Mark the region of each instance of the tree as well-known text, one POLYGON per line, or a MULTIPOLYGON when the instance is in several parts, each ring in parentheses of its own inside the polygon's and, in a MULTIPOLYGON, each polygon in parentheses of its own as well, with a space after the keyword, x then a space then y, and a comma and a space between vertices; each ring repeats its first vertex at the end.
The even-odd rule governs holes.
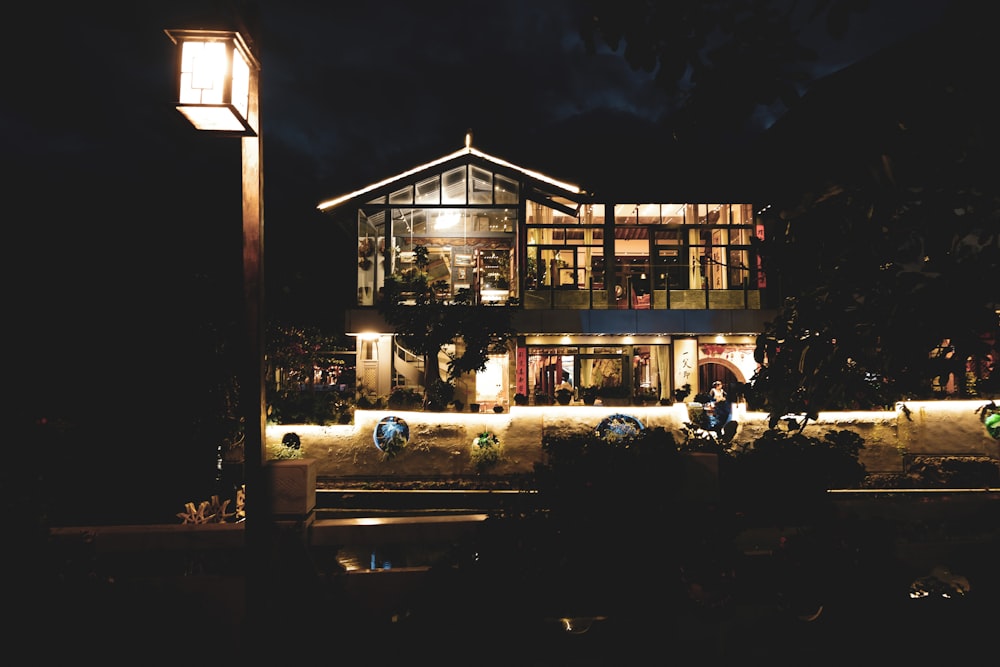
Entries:
POLYGON ((772 204, 764 218, 770 231, 757 246, 769 283, 791 295, 758 339, 757 360, 762 367, 750 383, 748 398, 754 408, 770 411, 773 426, 788 412, 815 418, 821 409, 885 407, 902 398, 930 397, 952 376, 960 394, 983 395, 997 392, 996 347, 1000 246, 996 125, 989 96, 995 69, 987 19, 973 3, 952 3, 944 24, 813 86, 800 100, 801 65, 814 57, 795 34, 802 20, 824 19, 829 36, 845 36, 853 13, 867 6, 850 0, 807 3, 727 2, 613 2, 594 0, 584 33, 593 52, 600 37, 615 50, 624 41, 624 56, 634 68, 657 73, 657 81, 674 98, 677 109, 669 118, 678 143, 704 141, 708 130, 729 137, 739 133, 754 109, 791 110, 741 159, 732 159, 740 183, 751 183, 757 199, 772 204), (765 176, 754 183, 744 165, 765 176))
POLYGON ((429 283, 426 271, 427 253, 425 246, 416 246, 415 251, 415 267, 401 274, 387 277, 383 297, 378 303, 379 312, 393 328, 398 342, 424 359, 424 377, 425 403, 429 391, 442 381, 438 356, 444 347, 454 345, 454 350, 448 353, 447 377, 449 383, 468 373, 484 370, 490 354, 507 352, 507 343, 514 335, 509 307, 503 306, 472 304, 469 290, 462 290, 452 297, 447 291, 447 282, 429 283))
POLYGON ((338 364, 337 353, 348 350, 342 340, 336 336, 325 333, 317 327, 304 327, 287 324, 273 324, 269 329, 266 341, 266 354, 269 371, 268 376, 271 382, 270 390, 282 390, 286 384, 297 384, 312 385, 314 381, 314 369, 338 364), (275 380, 275 371, 281 372, 281 380, 275 380))
POLYGON ((771 413, 773 425, 786 413, 802 413, 813 419, 820 410, 887 406, 898 400, 939 396, 949 391, 941 377, 954 373, 956 395, 972 396, 996 394, 998 376, 988 369, 990 354, 995 361, 1000 295, 1000 201, 995 186, 1000 177, 995 157, 1000 141, 986 95, 987 47, 963 22, 960 30, 935 32, 942 51, 927 53, 925 41, 916 42, 875 62, 854 77, 855 88, 835 88, 820 100, 829 103, 834 97, 866 100, 863 116, 851 117, 829 108, 822 118, 847 120, 848 132, 832 133, 823 169, 812 170, 812 182, 800 181, 777 197, 768 215, 770 232, 758 246, 769 279, 795 289, 758 340, 757 361, 763 366, 751 383, 750 403, 771 413), (837 142, 851 149, 833 150, 837 142))
POLYGON ((331 420, 339 420, 347 413, 346 397, 335 391, 313 391, 317 369, 322 369, 335 375, 338 384, 353 384, 352 378, 344 376, 345 365, 341 355, 351 353, 340 337, 327 334, 318 328, 284 324, 273 324, 269 328, 266 340, 267 380, 266 389, 268 420, 278 423, 326 423, 331 420))

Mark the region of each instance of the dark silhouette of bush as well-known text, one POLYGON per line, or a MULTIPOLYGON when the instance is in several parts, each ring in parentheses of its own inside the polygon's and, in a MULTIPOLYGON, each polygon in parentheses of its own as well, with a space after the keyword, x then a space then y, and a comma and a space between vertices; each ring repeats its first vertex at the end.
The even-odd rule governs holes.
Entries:
POLYGON ((830 505, 828 489, 861 488, 866 475, 865 467, 859 460, 859 453, 864 446, 862 437, 852 431, 837 431, 814 437, 798 432, 786 432, 771 428, 748 447, 733 449, 731 461, 721 469, 720 484, 724 500, 739 510, 770 522, 807 522, 830 505))

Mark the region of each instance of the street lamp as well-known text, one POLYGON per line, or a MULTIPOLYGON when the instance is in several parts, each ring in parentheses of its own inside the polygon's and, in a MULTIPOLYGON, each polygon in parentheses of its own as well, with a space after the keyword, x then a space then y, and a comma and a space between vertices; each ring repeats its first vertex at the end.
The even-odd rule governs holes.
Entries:
POLYGON ((167 35, 179 46, 178 91, 177 109, 199 130, 230 132, 256 136, 258 129, 258 109, 251 110, 251 103, 256 103, 259 64, 239 32, 212 30, 166 30, 167 35))
POLYGON ((269 537, 269 505, 264 475, 266 414, 265 409, 263 336, 263 195, 261 139, 259 112, 259 82, 260 66, 240 32, 221 30, 167 29, 166 34, 178 47, 178 91, 176 107, 197 129, 240 137, 242 154, 243 279, 245 315, 245 345, 239 366, 240 394, 239 402, 245 437, 244 480, 246 487, 244 537, 248 563, 247 580, 248 622, 260 623, 264 606, 257 598, 266 572, 269 537))

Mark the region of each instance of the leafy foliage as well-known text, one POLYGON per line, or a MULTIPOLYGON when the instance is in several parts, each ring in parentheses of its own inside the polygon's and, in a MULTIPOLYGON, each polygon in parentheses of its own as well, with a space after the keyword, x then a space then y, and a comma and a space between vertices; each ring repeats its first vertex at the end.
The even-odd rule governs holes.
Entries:
POLYGON ((184 503, 185 511, 175 514, 185 524, 225 523, 231 519, 238 521, 245 518, 244 488, 237 490, 236 501, 236 509, 229 512, 228 508, 232 499, 220 500, 219 495, 212 495, 210 501, 201 501, 197 506, 192 502, 184 503))
POLYGON ((899 55, 914 60, 904 74, 886 65, 873 71, 870 91, 877 91, 851 131, 837 136, 852 149, 827 147, 828 161, 776 195, 764 218, 768 234, 758 245, 767 279, 795 289, 758 340, 757 361, 763 365, 747 395, 752 407, 771 412, 773 425, 785 413, 802 413, 814 418, 819 410, 879 408, 903 399, 940 397, 940 375, 954 374, 959 396, 990 395, 1000 390, 1000 377, 988 371, 988 353, 996 360, 996 335, 1000 326, 1000 202, 995 185, 1000 179, 1000 169, 995 158, 1000 141, 985 78, 993 75, 981 64, 990 60, 989 47, 967 33, 968 21, 952 32, 940 31, 940 52, 923 56, 923 45, 899 55), (951 359, 933 353, 947 338, 957 351, 951 359), (891 83, 876 74, 889 71, 894 74, 891 83))
POLYGON ((384 441, 381 448, 385 459, 392 459, 401 453, 405 448, 408 442, 406 436, 398 431, 393 431, 384 441))
POLYGON ((799 432, 786 432, 770 429, 748 447, 738 447, 728 450, 732 460, 723 467, 726 475, 720 475, 720 482, 726 502, 745 511, 785 521, 806 520, 828 504, 827 490, 834 488, 861 488, 866 472, 864 465, 859 461, 859 453, 864 446, 863 439, 856 432, 844 430, 828 433, 819 439, 799 432))
MULTIPOLYGON (((960 352, 951 370, 960 380, 959 392, 970 391, 961 384, 966 358, 983 359, 995 343, 1000 275, 1000 236, 997 231, 1000 202, 990 192, 982 174, 969 169, 966 144, 957 155, 938 147, 934 155, 920 156, 922 142, 902 130, 896 140, 904 163, 896 166, 891 156, 883 155, 870 180, 858 179, 803 211, 787 211, 760 248, 767 270, 785 284, 798 286, 796 294, 786 300, 758 341, 757 361, 764 366, 750 384, 749 401, 754 408, 770 411, 774 420, 786 413, 804 413, 813 418, 822 409, 872 409, 905 398, 933 396, 932 380, 942 372, 932 351, 949 337, 960 352)), ((996 377, 991 381, 983 377, 978 391, 996 391, 996 377)), ((989 178, 1000 178, 994 168, 989 178)))
POLYGON ((786 413, 815 417, 823 409, 867 409, 889 406, 899 399, 932 397, 943 368, 928 353, 947 337, 958 349, 948 373, 956 376, 959 393, 970 396, 997 394, 1000 376, 987 371, 989 353, 996 363, 1000 273, 1000 203, 995 186, 1000 177, 996 154, 1000 143, 991 98, 994 57, 984 19, 969 2, 953 7, 933 35, 933 44, 914 42, 906 51, 872 60, 871 79, 817 98, 815 108, 797 101, 803 65, 814 57, 799 41, 805 23, 824 21, 829 37, 846 36, 852 15, 868 3, 822 1, 786 4, 752 1, 687 3, 590 1, 584 33, 591 53, 601 40, 615 50, 624 45, 624 56, 634 69, 653 72, 680 112, 669 117, 676 142, 691 145, 711 127, 738 133, 755 108, 816 110, 811 129, 796 133, 795 148, 780 152, 773 142, 757 152, 771 155, 765 237, 757 246, 769 284, 793 290, 759 340, 757 360, 763 366, 746 393, 752 408, 770 411, 774 427, 786 413), (845 123, 841 99, 858 111, 845 123))
POLYGON ((428 252, 424 246, 415 246, 416 266, 400 275, 387 276, 383 297, 378 303, 379 312, 392 327, 400 344, 424 358, 425 375, 424 386, 428 390, 439 377, 438 354, 447 346, 455 344, 454 351, 449 353, 447 375, 448 381, 454 381, 466 373, 484 370, 490 354, 506 352, 507 343, 515 334, 511 324, 511 314, 508 306, 485 306, 472 304, 468 292, 452 297, 429 283, 425 269, 427 261, 420 259, 428 252))
POLYGON ((681 472, 680 455, 672 434, 661 427, 640 430, 629 427, 616 437, 607 437, 596 432, 577 436, 545 436, 542 446, 546 461, 535 465, 535 480, 539 492, 553 511, 587 515, 594 518, 626 511, 632 514, 637 506, 649 511, 670 506, 672 493, 678 489, 681 472))
POLYGON ((475 468, 481 472, 499 463, 502 457, 502 448, 498 436, 494 433, 490 431, 483 431, 476 436, 473 440, 471 454, 471 459, 475 468))
POLYGON ((340 336, 328 334, 315 327, 303 327, 286 324, 278 324, 270 327, 267 334, 265 350, 268 364, 271 369, 280 369, 283 379, 281 384, 299 384, 312 385, 315 368, 336 365, 341 362, 337 355, 349 350, 340 336))
POLYGON ((297 460, 304 458, 304 453, 300 448, 291 446, 284 444, 277 444, 268 448, 268 458, 272 460, 297 460))
POLYGON ((314 391, 315 369, 344 366, 340 355, 349 350, 340 337, 327 334, 320 329, 290 325, 275 325, 269 329, 266 344, 266 352, 268 367, 266 393, 269 422, 281 424, 300 423, 324 424, 333 423, 349 423, 353 417, 353 383, 349 377, 341 377, 350 388, 347 392, 331 391, 314 391))
POLYGON ((397 386, 393 388, 387 400, 388 407, 398 409, 414 409, 419 408, 423 401, 422 397, 414 388, 410 387, 397 386))

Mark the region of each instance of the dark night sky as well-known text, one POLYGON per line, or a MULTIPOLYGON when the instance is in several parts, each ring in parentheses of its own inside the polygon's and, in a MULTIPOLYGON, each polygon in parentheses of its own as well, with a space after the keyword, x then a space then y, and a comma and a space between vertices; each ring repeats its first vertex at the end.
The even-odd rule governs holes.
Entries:
MULTIPOLYGON (((23 336, 17 355, 40 386, 63 381, 82 392, 76 381, 113 371, 125 383, 141 382, 184 371, 185 342, 209 318, 225 322, 239 271, 239 143, 195 132, 171 105, 174 47, 162 30, 190 26, 193 17, 227 3, 182 1, 142 3, 25 3, 5 12, 6 101, 0 108, 0 151, 3 155, 7 217, 8 319, 23 336)), ((305 305, 325 323, 342 323, 337 296, 317 297, 317 288, 352 294, 338 259, 345 237, 314 209, 318 202, 460 148, 467 128, 472 128, 478 149, 580 183, 579 163, 560 164, 559 150, 546 150, 545 137, 593 115, 607 114, 641 132, 672 112, 665 96, 648 75, 631 71, 619 52, 585 55, 574 14, 581 4, 563 0, 515 0, 497 3, 319 2, 261 0, 260 7, 268 312, 284 315, 305 305)), ((829 40, 817 24, 801 24, 802 34, 823 57, 810 69, 815 77, 826 75, 939 20, 944 2, 880 1, 858 17, 844 42, 829 40)), ((761 129, 774 115, 762 108, 751 124, 761 129)))

